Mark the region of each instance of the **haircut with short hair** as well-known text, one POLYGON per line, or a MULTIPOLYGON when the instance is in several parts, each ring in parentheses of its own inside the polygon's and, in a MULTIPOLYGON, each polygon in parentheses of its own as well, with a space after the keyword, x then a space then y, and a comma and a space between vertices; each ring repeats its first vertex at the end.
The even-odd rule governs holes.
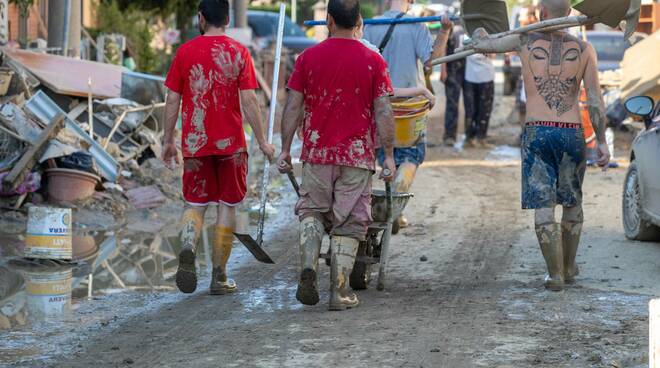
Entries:
POLYGON ((215 27, 221 28, 226 26, 229 22, 229 4, 228 0, 201 0, 198 6, 198 10, 203 16, 207 23, 215 27))
POLYGON ((328 7, 328 14, 331 15, 337 25, 342 28, 347 29, 351 29, 357 26, 360 16, 360 5, 359 0, 329 0, 328 7))
POLYGON ((542 0, 541 3, 543 7, 547 9, 550 17, 553 18, 557 18, 566 16, 569 12, 571 8, 570 0, 542 0))

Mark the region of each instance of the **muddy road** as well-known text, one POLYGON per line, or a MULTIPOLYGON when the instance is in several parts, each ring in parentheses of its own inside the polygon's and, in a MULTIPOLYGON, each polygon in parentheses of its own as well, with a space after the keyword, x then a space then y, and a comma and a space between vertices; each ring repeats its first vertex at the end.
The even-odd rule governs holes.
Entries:
MULTIPOLYGON (((648 365, 648 301, 660 295, 660 244, 626 241, 621 224, 621 196, 625 167, 604 172, 590 168, 585 185, 585 228, 578 259, 582 273, 576 285, 559 294, 543 290, 545 266, 535 238, 532 213, 520 211, 520 168, 515 143, 520 128, 511 122, 513 101, 498 98, 492 132, 497 149, 461 151, 437 146, 443 130, 438 125, 441 104, 436 108, 429 136, 432 147, 412 189, 416 195, 405 212, 412 224, 392 239, 388 286, 384 292, 376 292, 374 280, 369 290, 358 292, 362 306, 346 312, 327 312, 329 267, 320 265, 321 304, 305 308, 295 300, 298 267, 297 222, 291 211, 295 197, 281 177, 275 185, 282 198, 275 204, 266 234, 267 248, 277 265, 260 265, 236 242, 229 268, 240 289, 235 295, 215 297, 207 295, 208 276, 204 274, 196 294, 184 295, 174 291, 176 225, 163 225, 163 218, 175 219, 180 210, 180 204, 128 219, 126 228, 140 237, 125 237, 121 231, 101 233, 101 257, 107 252, 91 287, 84 283, 85 272, 74 272, 72 310, 64 315, 41 320, 20 314, 0 323, 0 367, 446 367, 457 368, 487 367, 512 368, 537 367, 644 367, 648 365)), ((6 256, 13 243, 1 237, 0 256, 6 256)), ((619 157, 624 157, 631 137, 618 142, 619 157)), ((0 282, 0 296, 9 293, 0 282)), ((205 255, 199 256, 203 272, 205 255)))
MULTIPOLYGON (((327 367, 641 367, 647 364, 647 303, 652 296, 660 293, 657 277, 660 270, 660 244, 627 242, 620 226, 620 191, 625 170, 590 171, 586 184, 586 217, 585 234, 578 260, 583 272, 577 285, 561 293, 546 292, 542 285, 544 265, 534 237, 531 214, 519 210, 519 171, 518 162, 478 159, 488 152, 457 154, 435 147, 414 185, 416 196, 406 211, 412 225, 393 238, 388 287, 384 293, 371 289, 359 293, 362 304, 357 310, 327 313, 328 267, 321 266, 322 303, 315 307, 303 307, 294 299, 297 274, 296 222, 285 202, 280 209, 284 221, 270 230, 268 248, 277 263, 273 266, 256 264, 238 244, 231 269, 241 290, 235 295, 220 297, 207 296, 204 281, 197 293, 189 297, 174 293, 153 293, 141 299, 127 298, 126 303, 106 312, 107 319, 70 328, 69 337, 58 340, 63 349, 44 358, 26 357, 14 366, 81 367, 327 367)), ((84 303, 102 305, 111 295, 84 303)))

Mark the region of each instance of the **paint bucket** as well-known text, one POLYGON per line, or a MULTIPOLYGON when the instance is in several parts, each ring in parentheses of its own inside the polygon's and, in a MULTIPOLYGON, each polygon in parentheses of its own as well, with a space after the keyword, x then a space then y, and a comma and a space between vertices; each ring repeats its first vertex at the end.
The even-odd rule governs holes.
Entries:
POLYGON ((46 207, 35 207, 29 207, 28 214, 28 218, 27 231, 25 243, 24 257, 29 258, 67 260, 72 260, 72 214, 71 209, 66 209, 46 207))
POLYGON ((70 310, 72 297, 72 286, 73 272, 72 268, 63 266, 55 267, 39 266, 41 267, 31 267, 23 269, 23 273, 26 284, 27 304, 27 308, 31 316, 39 318, 58 316, 70 310))
POLYGON ((426 131, 427 121, 427 116, 429 112, 430 102, 428 99, 418 97, 404 100, 396 99, 392 100, 392 107, 394 112, 395 122, 395 139, 394 146, 398 148, 404 148, 411 147, 417 144, 422 134, 426 131))

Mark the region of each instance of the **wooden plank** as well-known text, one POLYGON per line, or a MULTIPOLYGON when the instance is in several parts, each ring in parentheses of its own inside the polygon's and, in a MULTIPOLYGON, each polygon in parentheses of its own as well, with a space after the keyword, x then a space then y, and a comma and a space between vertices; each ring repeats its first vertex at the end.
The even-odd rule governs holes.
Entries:
POLYGON ((10 172, 3 180, 3 187, 5 191, 10 192, 14 191, 23 181, 29 172, 37 163, 47 144, 51 139, 55 138, 64 126, 64 120, 65 116, 61 114, 45 129, 41 133, 34 145, 23 155, 19 161, 10 172))
POLYGON ((120 97, 123 71, 120 66, 63 57, 56 55, 42 54, 21 50, 11 50, 7 49, 2 52, 31 73, 50 89, 59 94, 81 97, 87 97, 89 92, 88 79, 91 75, 95 82, 92 88, 93 96, 99 98, 107 98, 120 97))

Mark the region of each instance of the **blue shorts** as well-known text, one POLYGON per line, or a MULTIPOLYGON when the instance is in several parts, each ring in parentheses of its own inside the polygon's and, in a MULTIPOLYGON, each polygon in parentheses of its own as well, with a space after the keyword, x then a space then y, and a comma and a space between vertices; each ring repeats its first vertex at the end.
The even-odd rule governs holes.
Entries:
MULTIPOLYGON (((420 166, 424 162, 426 153, 426 143, 418 143, 415 147, 399 148, 394 148, 394 155, 395 163, 397 167, 406 162, 407 162, 420 166)), ((382 166, 385 158, 384 151, 385 150, 379 149, 377 151, 377 158, 380 165, 382 166)))
POLYGON ((565 207, 574 207, 582 204, 582 186, 586 169, 586 147, 583 128, 574 126, 570 127, 534 126, 528 124, 525 128, 522 139, 522 209, 530 209, 549 208, 559 204, 565 207))

